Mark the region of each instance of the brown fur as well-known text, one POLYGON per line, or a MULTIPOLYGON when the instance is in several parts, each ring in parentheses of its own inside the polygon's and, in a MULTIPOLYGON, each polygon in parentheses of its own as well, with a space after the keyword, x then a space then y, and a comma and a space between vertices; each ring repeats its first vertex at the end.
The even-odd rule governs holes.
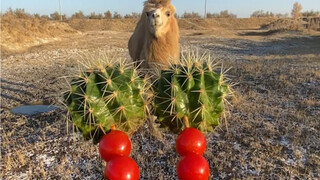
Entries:
POLYGON ((179 30, 177 20, 174 15, 175 13, 175 8, 171 4, 171 0, 149 0, 144 3, 144 7, 141 18, 137 25, 135 30, 128 43, 129 51, 131 58, 135 61, 142 60, 146 60, 141 64, 142 68, 152 68, 155 64, 159 65, 163 68, 167 68, 170 63, 178 63, 180 53, 179 50, 179 30), (165 24, 161 25, 160 29, 155 31, 154 33, 150 32, 151 25, 149 23, 149 18, 146 13, 156 9, 160 9, 164 13, 170 13, 169 17, 162 14, 161 18, 168 18, 165 24))

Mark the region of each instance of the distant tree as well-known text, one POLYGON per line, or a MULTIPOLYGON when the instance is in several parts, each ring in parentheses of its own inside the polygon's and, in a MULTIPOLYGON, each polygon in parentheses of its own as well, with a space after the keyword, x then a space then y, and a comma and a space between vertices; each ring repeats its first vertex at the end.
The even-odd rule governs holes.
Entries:
POLYGON ((198 14, 200 13, 195 12, 187 13, 189 12, 184 12, 184 15, 183 13, 182 18, 200 18, 202 17, 198 14))
POLYGON ((210 18, 235 18, 238 16, 232 13, 229 13, 228 10, 223 10, 225 11, 221 11, 220 13, 207 13, 207 16, 205 17, 210 18))
POLYGON ((316 11, 310 10, 312 11, 308 11, 302 12, 302 16, 307 17, 311 16, 313 17, 316 16, 314 17, 319 16, 320 16, 320 11, 316 11))
POLYGON ((250 17, 263 17, 265 14, 263 10, 258 10, 256 11, 255 11, 252 13, 250 17))
POLYGON ((275 16, 274 13, 270 12, 268 17, 274 17, 275 16))
POLYGON ((102 19, 103 17, 104 16, 100 13, 96 14, 97 13, 93 12, 89 15, 89 19, 102 19))
POLYGON ((37 13, 32 15, 34 16, 33 17, 37 19, 41 19, 41 15, 37 13))
POLYGON ((67 20, 67 15, 66 14, 62 14, 62 20, 67 20))
POLYGON ((133 12, 131 14, 127 14, 123 17, 126 19, 133 18, 140 18, 141 16, 141 14, 139 13, 133 12))
POLYGON ((237 16, 235 14, 227 12, 229 11, 227 10, 223 10, 225 11, 221 11, 219 17, 222 18, 236 18, 237 16))
POLYGON ((301 17, 302 15, 301 11, 302 9, 301 3, 300 5, 298 2, 295 2, 293 6, 293 8, 291 12, 291 14, 292 18, 297 19, 301 17))
POLYGON ((60 20, 60 16, 59 12, 55 11, 57 12, 55 12, 51 14, 50 13, 50 18, 53 20, 60 20))
POLYGON ((207 13, 207 18, 219 18, 219 14, 217 13, 207 13))
POLYGON ((122 17, 118 12, 114 12, 113 17, 115 19, 121 19, 122 17))
POLYGON ((4 16, 11 16, 9 15, 13 16, 14 14, 13 10, 11 9, 13 8, 8 8, 5 13, 4 16))
POLYGON ((281 13, 277 13, 275 16, 275 17, 280 18, 286 18, 290 15, 287 13, 283 14, 281 13))
POLYGON ((267 11, 267 12, 262 11, 264 10, 256 10, 258 11, 254 11, 251 15, 250 17, 274 17, 275 15, 271 12, 267 11))
POLYGON ((131 14, 127 14, 123 17, 126 19, 128 19, 133 18, 131 14))
POLYGON ((17 18, 25 19, 26 18, 32 18, 32 15, 28 13, 26 13, 24 9, 18 8, 13 11, 12 10, 10 7, 9 11, 6 12, 8 13, 15 16, 17 18))
POLYGON ((141 13, 133 12, 132 12, 131 16, 134 18, 140 18, 141 17, 141 13))
POLYGON ((104 13, 104 18, 107 19, 111 19, 112 17, 112 15, 110 11, 108 9, 108 11, 104 13))
POLYGON ((50 20, 50 17, 47 15, 43 15, 42 14, 41 19, 47 20, 50 20))
MULTIPOLYGON (((50 15, 50 19, 53 20, 60 20, 60 13, 56 11, 57 12, 55 12, 51 14, 50 15)), ((65 14, 61 15, 62 19, 62 20, 66 20, 67 18, 67 17, 65 14)))
POLYGON ((81 11, 79 11, 75 13, 70 17, 73 19, 84 19, 85 17, 84 13, 81 11))

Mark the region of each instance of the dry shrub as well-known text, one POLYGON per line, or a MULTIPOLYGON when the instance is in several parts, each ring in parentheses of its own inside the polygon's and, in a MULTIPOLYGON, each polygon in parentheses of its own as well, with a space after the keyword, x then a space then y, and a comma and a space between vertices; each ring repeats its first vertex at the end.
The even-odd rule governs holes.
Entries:
POLYGON ((206 16, 208 18, 237 18, 237 15, 234 14, 229 12, 228 10, 224 10, 219 13, 207 13, 206 16))
POLYGON ((284 19, 279 19, 271 23, 267 26, 267 29, 271 30, 284 31, 302 31, 304 29, 301 21, 300 20, 284 19))
POLYGON ((124 17, 126 19, 131 19, 129 18, 133 19, 131 18, 139 19, 141 17, 141 13, 138 13, 134 12, 130 14, 126 14, 124 17))
POLYGON ((187 13, 189 12, 184 12, 184 15, 183 13, 182 18, 201 18, 201 14, 200 16, 199 13, 195 12, 187 13))
POLYGON ((114 12, 113 17, 113 19, 122 19, 121 13, 120 15, 118 12, 114 12))
POLYGON ((79 11, 75 13, 71 16, 71 19, 84 19, 85 17, 84 13, 81 11, 79 11))
POLYGON ((103 17, 102 13, 95 14, 97 13, 93 12, 89 15, 89 19, 103 19, 103 17))
POLYGON ((283 31, 298 31, 311 30, 315 30, 319 31, 320 29, 320 17, 303 17, 305 18, 296 19, 282 18, 275 21, 266 26, 263 27, 270 30, 283 31))
POLYGON ((108 9, 108 11, 104 13, 105 17, 105 19, 111 19, 112 17, 112 15, 110 11, 108 9))
POLYGON ((236 15, 232 13, 227 10, 222 11, 220 12, 220 16, 218 17, 223 18, 237 18, 237 15, 236 15))
POLYGON ((259 11, 254 11, 251 15, 250 17, 275 17, 274 13, 270 12, 269 11, 265 12, 262 10, 257 10, 259 11))
POLYGON ((31 18, 34 16, 30 15, 32 14, 26 13, 24 9, 18 8, 14 10, 13 10, 10 8, 1 16, 4 17, 18 18, 23 19, 31 18))
POLYGON ((302 12, 302 16, 305 17, 320 17, 320 11, 316 11, 310 10, 312 11, 308 11, 302 12))
POLYGON ((53 20, 66 20, 67 18, 68 17, 64 14, 60 15, 60 13, 56 11, 57 12, 55 12, 51 14, 50 13, 50 18, 53 20))

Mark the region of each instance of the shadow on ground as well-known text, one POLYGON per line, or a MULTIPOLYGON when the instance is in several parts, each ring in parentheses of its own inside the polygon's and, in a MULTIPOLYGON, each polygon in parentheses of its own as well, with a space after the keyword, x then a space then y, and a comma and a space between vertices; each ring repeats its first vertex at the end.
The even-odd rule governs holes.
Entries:
MULTIPOLYGON (((312 54, 314 56, 320 56, 320 36, 312 36, 290 37, 282 37, 280 36, 278 37, 262 41, 255 41, 247 39, 232 39, 232 41, 229 39, 208 39, 206 43, 203 43, 200 47, 214 52, 228 54, 236 56, 252 56, 250 55, 259 56, 277 55, 282 56, 295 55, 297 56, 308 55, 312 54)), ((263 32, 250 32, 249 34, 259 36, 255 33, 265 33, 263 32)), ((261 34, 258 35, 261 36, 261 34)))

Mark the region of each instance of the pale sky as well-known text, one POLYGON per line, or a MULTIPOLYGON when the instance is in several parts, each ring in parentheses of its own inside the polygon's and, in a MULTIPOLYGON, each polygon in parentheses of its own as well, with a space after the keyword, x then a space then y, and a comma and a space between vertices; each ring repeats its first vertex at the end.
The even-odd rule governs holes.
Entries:
MULTIPOLYGON (((320 0, 207 0, 207 12, 218 13, 223 10, 228 10, 240 17, 249 17, 254 11, 259 10, 270 11, 274 13, 290 13, 293 6, 294 2, 298 2, 302 5, 303 9, 302 11, 312 10, 316 11, 320 11, 320 0)), ((111 13, 116 11, 122 15, 133 12, 142 12, 142 5, 145 0, 61 0, 62 13, 70 16, 81 9, 87 16, 92 12, 103 13, 110 9, 111 13)), ((59 11, 59 0, 1 0, 1 12, 5 12, 10 7, 13 9, 22 8, 29 13, 38 13, 42 15, 48 15, 56 11, 59 11)), ((181 15, 185 12, 197 12, 202 15, 204 14, 204 5, 205 0, 172 0, 172 4, 176 7, 178 15, 181 15)))

